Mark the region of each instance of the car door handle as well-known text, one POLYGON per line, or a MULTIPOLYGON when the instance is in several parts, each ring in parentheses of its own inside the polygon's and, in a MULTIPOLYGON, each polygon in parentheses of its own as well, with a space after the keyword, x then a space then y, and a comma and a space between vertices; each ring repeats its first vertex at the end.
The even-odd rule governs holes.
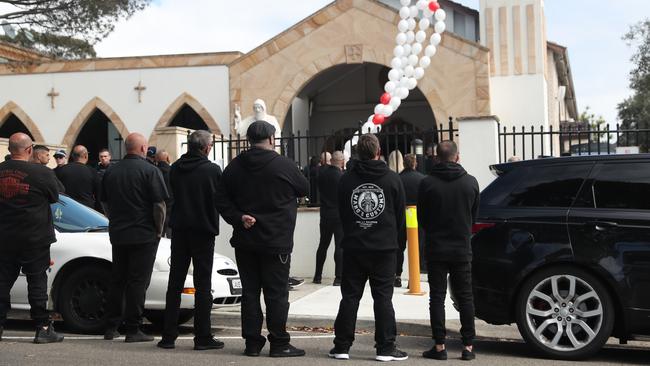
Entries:
POLYGON ((594 226, 597 231, 605 231, 609 229, 618 227, 618 223, 614 222, 600 221, 592 221, 587 223, 588 225, 593 226, 594 226))

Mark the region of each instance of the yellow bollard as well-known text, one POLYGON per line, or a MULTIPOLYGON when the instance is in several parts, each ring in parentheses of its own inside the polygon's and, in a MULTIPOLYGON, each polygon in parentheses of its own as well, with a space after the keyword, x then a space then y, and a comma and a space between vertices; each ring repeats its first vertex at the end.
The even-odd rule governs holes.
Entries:
POLYGON ((405 294, 420 296, 427 294, 421 290, 420 275, 419 247, 418 232, 417 211, 416 206, 408 206, 406 210, 406 222, 407 232, 408 252, 409 274, 409 291, 405 294))

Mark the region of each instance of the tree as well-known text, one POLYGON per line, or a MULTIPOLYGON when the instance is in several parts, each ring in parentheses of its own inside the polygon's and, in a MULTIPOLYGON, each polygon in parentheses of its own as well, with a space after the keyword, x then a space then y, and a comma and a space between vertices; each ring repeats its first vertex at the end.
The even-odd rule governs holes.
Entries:
POLYGON ((120 20, 128 18, 136 12, 145 8, 152 0, 0 0, 0 5, 10 5, 11 9, 0 14, 0 23, 16 30, 14 38, 6 34, 0 39, 39 51, 58 58, 83 58, 96 56, 94 45, 113 31, 116 23, 120 20))
MULTIPOLYGON (((608 140, 608 134, 602 133, 600 135, 595 131, 606 131, 608 126, 607 122, 601 114, 597 116, 591 112, 591 109, 588 105, 578 118, 578 122, 584 123, 588 125, 590 131, 589 136, 590 141, 595 143, 600 142, 607 142, 608 140)), ((609 138, 611 138, 610 134, 609 138)))
MULTIPOLYGON (((646 129, 650 128, 650 18, 646 20, 632 26, 629 31, 623 38, 629 45, 637 48, 631 59, 634 65, 634 67, 630 73, 630 87, 634 94, 618 105, 618 115, 624 129, 646 129)), ((650 141, 647 133, 640 133, 637 140, 636 134, 630 136, 630 138, 625 138, 621 142, 628 145, 639 145, 642 151, 648 151, 650 141)))

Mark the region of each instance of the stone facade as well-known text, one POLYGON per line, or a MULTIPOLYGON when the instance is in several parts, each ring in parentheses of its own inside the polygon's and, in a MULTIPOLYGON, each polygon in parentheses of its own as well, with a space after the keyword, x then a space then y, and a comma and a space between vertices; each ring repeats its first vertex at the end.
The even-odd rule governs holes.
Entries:
MULTIPOLYGON (((237 60, 230 65, 230 96, 232 105, 250 106, 257 97, 265 100, 270 112, 283 124, 293 99, 308 82, 323 70, 339 64, 365 62, 390 65, 399 15, 395 10, 374 0, 338 0, 237 60)), ((489 49, 446 32, 442 43, 425 77, 418 85, 437 116, 490 115, 489 49)))

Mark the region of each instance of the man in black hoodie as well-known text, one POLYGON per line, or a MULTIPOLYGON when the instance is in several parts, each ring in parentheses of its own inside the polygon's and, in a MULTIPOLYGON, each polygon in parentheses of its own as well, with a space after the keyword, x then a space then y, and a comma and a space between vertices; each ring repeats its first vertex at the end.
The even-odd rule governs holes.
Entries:
POLYGON ((471 280, 471 269, 472 253, 470 243, 472 225, 478 213, 480 195, 477 180, 466 172, 458 163, 459 157, 457 146, 453 141, 444 141, 437 146, 437 153, 440 163, 434 166, 429 176, 421 183, 418 196, 417 213, 419 225, 426 231, 426 252, 430 290, 430 317, 435 346, 430 350, 423 353, 423 357, 435 359, 447 359, 445 344, 446 333, 444 304, 447 288, 447 277, 449 273, 452 290, 460 310, 462 340, 465 347, 462 352, 462 360, 471 360, 475 358, 472 345, 475 335, 473 298, 471 280))
POLYGON ((396 334, 396 324, 392 300, 398 244, 398 232, 405 229, 405 195, 403 185, 397 173, 391 171, 385 162, 379 160, 380 154, 379 140, 372 134, 361 135, 357 145, 357 152, 360 159, 353 164, 353 168, 345 173, 338 185, 339 211, 344 233, 343 244, 343 274, 341 288, 342 298, 335 324, 335 347, 330 351, 329 356, 338 359, 349 359, 349 349, 354 341, 355 324, 360 300, 363 294, 366 283, 369 279, 374 302, 377 358, 378 361, 395 361, 408 359, 407 354, 397 349, 395 344, 396 334))
POLYGON ((260 301, 260 291, 264 289, 271 357, 285 357, 304 356, 305 352, 292 346, 286 327, 289 306, 288 299, 288 284, 293 238, 297 213, 297 199, 309 193, 309 183, 292 160, 275 153, 275 127, 264 121, 256 121, 249 126, 247 133, 252 148, 236 157, 225 169, 222 179, 222 192, 216 201, 225 220, 233 226, 233 235, 230 242, 234 248, 243 288, 242 303, 242 335, 246 342, 245 355, 257 357, 267 340, 261 335, 263 316, 260 301))
POLYGON ((210 317, 213 298, 211 292, 211 285, 215 240, 215 236, 219 234, 219 215, 214 202, 221 177, 221 170, 219 166, 210 162, 207 157, 212 147, 212 136, 208 131, 199 130, 192 133, 188 139, 188 152, 172 165, 169 180, 173 194, 178 200, 172 212, 171 223, 173 234, 171 245, 171 265, 167 292, 166 296, 165 323, 162 340, 158 343, 158 347, 168 349, 175 348, 175 341, 178 336, 178 321, 181 295, 191 260, 193 266, 193 276, 195 290, 194 337, 194 350, 222 349, 225 343, 212 338, 210 317))

